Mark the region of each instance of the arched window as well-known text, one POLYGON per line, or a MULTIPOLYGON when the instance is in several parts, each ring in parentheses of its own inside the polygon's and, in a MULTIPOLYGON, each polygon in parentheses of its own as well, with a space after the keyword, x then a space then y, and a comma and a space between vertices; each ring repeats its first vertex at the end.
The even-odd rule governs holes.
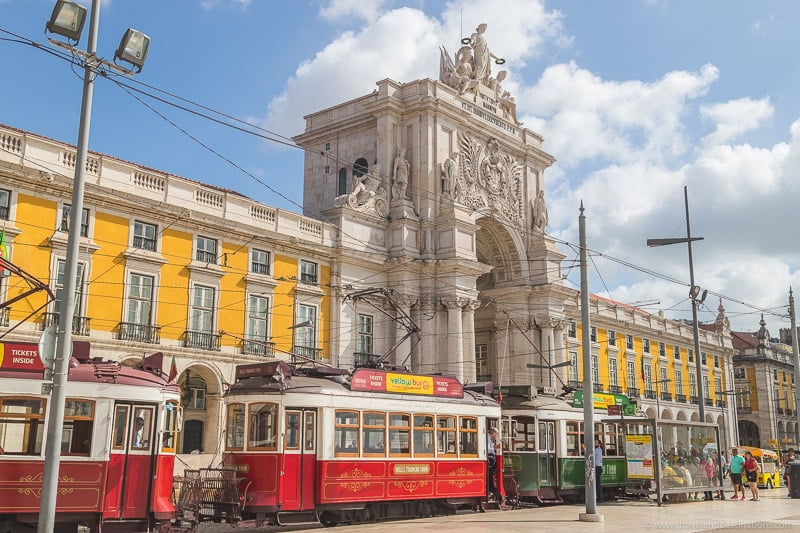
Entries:
POLYGON ((362 176, 368 172, 368 161, 364 158, 360 158, 355 161, 353 168, 353 176, 358 177, 362 176))
POLYGON ((191 376, 192 377, 187 376, 184 394, 183 402, 186 409, 195 409, 204 410, 206 407, 206 398, 207 384, 203 378, 191 376))
POLYGON ((337 196, 347 194, 347 171, 344 167, 339 170, 338 179, 337 196))

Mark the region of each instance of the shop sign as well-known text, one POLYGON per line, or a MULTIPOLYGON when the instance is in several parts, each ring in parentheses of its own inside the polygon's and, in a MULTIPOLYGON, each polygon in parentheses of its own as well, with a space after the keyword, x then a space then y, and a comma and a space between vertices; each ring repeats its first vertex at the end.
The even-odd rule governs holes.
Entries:
MULTIPOLYGON (((622 406, 623 414, 627 416, 635 416, 635 405, 631 403, 628 397, 624 395, 599 393, 593 393, 593 408, 606 410, 611 406, 617 405, 622 406)), ((573 407, 583 407, 583 391, 579 390, 574 392, 573 401, 573 407)))
POLYGON ((456 379, 439 376, 427 376, 410 374, 386 372, 372 369, 359 369, 354 372, 351 382, 351 390, 398 393, 459 398, 463 398, 463 389, 461 385, 456 379))

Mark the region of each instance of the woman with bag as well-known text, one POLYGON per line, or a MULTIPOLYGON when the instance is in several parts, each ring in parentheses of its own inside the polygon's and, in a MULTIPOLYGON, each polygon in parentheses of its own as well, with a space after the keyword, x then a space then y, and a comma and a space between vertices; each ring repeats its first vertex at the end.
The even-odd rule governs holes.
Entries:
POLYGON ((752 494, 751 501, 759 501, 759 491, 757 485, 758 475, 760 468, 758 463, 752 455, 751 451, 747 451, 745 455, 744 471, 752 494))
MULTIPOLYGON (((714 478, 715 465, 713 457, 710 452, 703 461, 701 465, 704 473, 704 481, 707 487, 712 486, 714 478)), ((710 489, 704 492, 704 501, 713 500, 713 493, 710 489)))

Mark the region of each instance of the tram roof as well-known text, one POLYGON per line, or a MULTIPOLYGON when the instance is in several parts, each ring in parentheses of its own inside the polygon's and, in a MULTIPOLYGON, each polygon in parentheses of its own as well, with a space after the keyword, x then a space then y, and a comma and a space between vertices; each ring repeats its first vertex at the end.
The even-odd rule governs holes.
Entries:
MULTIPOLYGON (((151 387, 179 391, 179 385, 168 380, 167 376, 162 373, 157 373, 147 370, 123 366, 116 362, 94 359, 83 361, 73 358, 69 362, 68 382, 80 382, 104 384, 115 384, 151 387)), ((0 377, 16 379, 43 379, 43 373, 20 370, 4 370, 0 373, 0 377)))

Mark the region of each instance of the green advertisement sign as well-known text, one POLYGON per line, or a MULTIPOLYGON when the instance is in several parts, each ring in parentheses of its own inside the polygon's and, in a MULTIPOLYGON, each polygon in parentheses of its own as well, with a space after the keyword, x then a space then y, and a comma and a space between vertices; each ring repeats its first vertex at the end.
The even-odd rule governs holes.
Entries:
MULTIPOLYGON (((635 409, 636 405, 632 403, 628 397, 624 395, 601 393, 593 393, 593 405, 595 409, 607 410, 609 405, 618 405, 622 406, 623 414, 629 416, 635 416, 635 409)), ((578 390, 574 392, 573 401, 573 407, 584 407, 583 395, 583 391, 578 390)))

